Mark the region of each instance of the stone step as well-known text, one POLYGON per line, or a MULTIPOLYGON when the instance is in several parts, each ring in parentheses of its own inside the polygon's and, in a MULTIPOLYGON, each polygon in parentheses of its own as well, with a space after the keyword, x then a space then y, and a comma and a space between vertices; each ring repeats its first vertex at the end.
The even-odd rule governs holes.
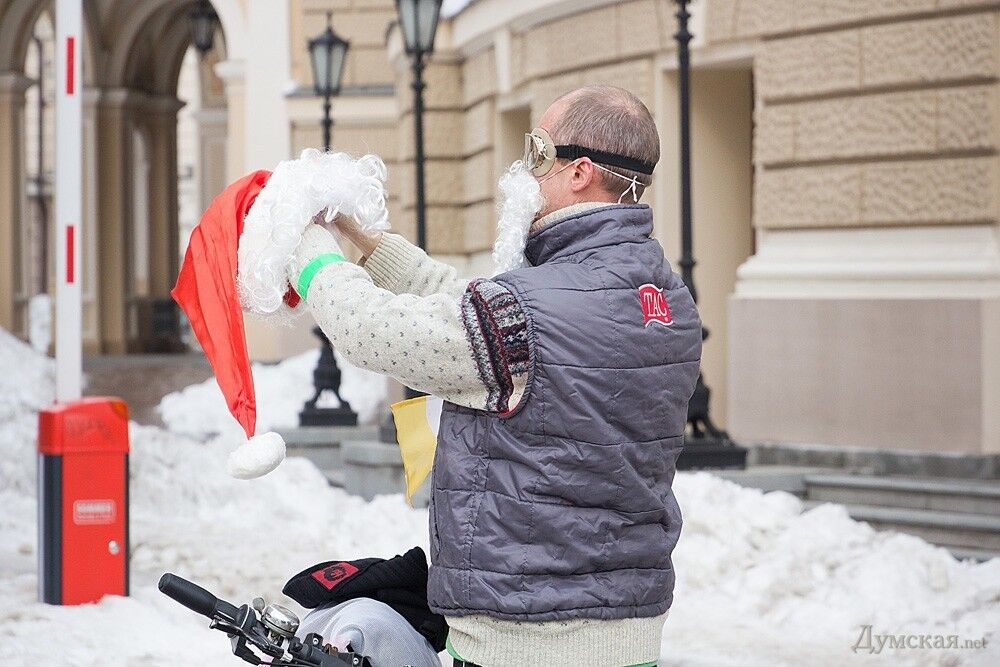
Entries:
POLYGON ((794 466, 768 465, 764 466, 751 466, 743 470, 724 470, 712 471, 712 474, 745 487, 759 489, 765 492, 776 491, 784 491, 802 498, 806 493, 805 478, 810 475, 821 473, 824 469, 816 468, 805 468, 794 466))
MULTIPOLYGON (((867 522, 877 529, 894 530, 914 535, 937 545, 982 551, 1000 551, 1000 516, 994 516, 933 510, 846 504, 850 516, 856 520, 867 522)), ((826 501, 807 500, 805 504, 806 510, 815 507, 826 501)))
POLYGON ((809 474, 804 477, 805 497, 809 500, 821 501, 852 505, 891 507, 994 516, 1000 516, 1000 482, 958 479, 938 479, 837 474, 809 474))

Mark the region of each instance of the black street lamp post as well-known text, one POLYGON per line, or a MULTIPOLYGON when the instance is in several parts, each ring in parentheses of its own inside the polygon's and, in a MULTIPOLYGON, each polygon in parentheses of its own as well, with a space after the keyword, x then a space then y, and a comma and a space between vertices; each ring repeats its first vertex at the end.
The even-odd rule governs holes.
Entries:
POLYGON ((415 180, 416 240, 419 247, 426 250, 425 164, 423 126, 424 101, 423 94, 425 87, 423 72, 425 65, 425 56, 432 54, 442 0, 396 0, 397 11, 402 32, 406 54, 412 57, 414 102, 415 150, 414 162, 415 170, 415 180))
MULTIPOLYGON (((412 58, 413 81, 411 85, 414 95, 413 113, 415 137, 414 152, 415 186, 416 241, 420 249, 427 250, 425 182, 424 125, 423 121, 425 84, 423 78, 426 57, 433 53, 434 41, 443 0, 395 0, 406 54, 412 58)), ((422 395, 407 386, 405 395, 409 398, 422 395)))
MULTIPOLYGON (((677 6, 678 29, 674 36, 677 43, 680 134, 680 204, 681 226, 681 256, 679 263, 683 279, 696 303, 697 295, 693 272, 696 262, 694 258, 693 245, 691 182, 690 93, 690 42, 692 38, 688 25, 690 14, 688 7, 690 0, 673 0, 677 6)), ((703 375, 699 373, 696 387, 688 407, 688 423, 691 433, 685 436, 685 446, 676 466, 680 469, 709 468, 745 468, 747 450, 733 443, 726 432, 715 425, 709 413, 710 390, 704 382, 703 375)), ((703 340, 707 340, 709 333, 708 328, 703 328, 703 340)))
MULTIPOLYGON (((332 345, 319 326, 313 328, 313 333, 322 343, 319 361, 313 373, 314 395, 304 406, 300 414, 300 426, 355 426, 359 416, 340 395, 341 372, 337 364, 332 345), (316 404, 325 391, 332 391, 340 402, 338 407, 320 407, 316 404)), ((332 12, 327 12, 327 30, 308 42, 316 95, 323 96, 323 142, 325 151, 330 151, 332 126, 331 98, 339 94, 349 43, 335 34, 332 29, 332 12)))
POLYGON ((193 43, 203 58, 212 49, 218 18, 213 8, 208 0, 201 0, 189 16, 193 43))
POLYGON ((332 12, 327 12, 327 27, 325 31, 307 43, 312 66, 315 93, 324 98, 323 135, 324 150, 329 151, 331 147, 331 134, 333 122, 331 115, 331 98, 339 95, 343 73, 349 43, 334 33, 332 27, 332 12))

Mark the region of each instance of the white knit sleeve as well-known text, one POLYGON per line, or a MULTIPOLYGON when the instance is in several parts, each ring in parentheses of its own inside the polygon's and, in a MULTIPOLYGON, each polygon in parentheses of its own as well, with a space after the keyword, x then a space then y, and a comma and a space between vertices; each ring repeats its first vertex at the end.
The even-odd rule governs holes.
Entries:
POLYGON ((458 299, 465 290, 470 280, 458 279, 456 268, 431 258, 420 248, 410 243, 403 237, 397 234, 384 233, 374 251, 361 263, 376 285, 397 294, 408 293, 423 296, 439 293, 448 293, 458 299))
MULTIPOLYGON (((489 393, 482 380, 471 350, 461 315, 460 298, 444 292, 421 296, 410 293, 395 294, 374 284, 368 272, 352 262, 342 261, 327 264, 316 273, 309 285, 305 300, 316 321, 336 348, 352 363, 360 367, 392 376, 409 387, 441 397, 450 402, 479 410, 486 409, 489 393)), ((305 230, 288 275, 291 283, 297 285, 302 272, 316 257, 340 252, 332 233, 314 224, 305 230)))

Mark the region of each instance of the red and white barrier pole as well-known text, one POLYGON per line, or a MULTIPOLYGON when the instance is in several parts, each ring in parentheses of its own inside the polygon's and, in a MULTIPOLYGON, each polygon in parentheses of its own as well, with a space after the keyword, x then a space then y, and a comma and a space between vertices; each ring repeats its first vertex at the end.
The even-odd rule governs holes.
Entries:
POLYGON ((81 401, 82 357, 81 247, 86 231, 82 225, 82 0, 56 0, 56 272, 56 405, 39 412, 38 460, 39 464, 39 598, 49 604, 79 604, 97 601, 104 595, 128 595, 129 586, 128 482, 128 409, 120 399, 90 397, 81 401))
POLYGON ((82 0, 56 0, 56 158, 55 162, 56 282, 56 400, 61 403, 77 400, 81 395, 82 357, 81 242, 85 231, 82 227, 82 68, 82 0))

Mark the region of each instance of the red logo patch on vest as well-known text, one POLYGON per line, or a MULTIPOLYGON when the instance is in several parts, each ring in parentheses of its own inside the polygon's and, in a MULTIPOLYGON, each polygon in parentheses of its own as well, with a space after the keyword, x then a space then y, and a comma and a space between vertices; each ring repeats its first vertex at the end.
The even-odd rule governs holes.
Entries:
POLYGON ((644 284, 638 288, 638 293, 646 326, 653 322, 659 323, 663 325, 670 325, 672 322, 672 315, 668 304, 661 289, 652 284, 644 284))
POLYGON ((355 574, 359 571, 357 567, 347 562, 343 562, 330 565, 320 570, 313 572, 311 576, 315 579, 328 590, 332 590, 336 586, 344 580, 355 574))

